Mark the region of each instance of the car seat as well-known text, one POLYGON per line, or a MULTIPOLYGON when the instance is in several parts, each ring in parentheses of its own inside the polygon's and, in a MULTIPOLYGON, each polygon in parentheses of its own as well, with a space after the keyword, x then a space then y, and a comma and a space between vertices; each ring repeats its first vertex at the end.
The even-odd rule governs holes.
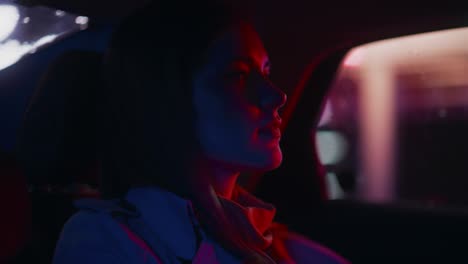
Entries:
POLYGON ((66 220, 74 213, 73 200, 79 197, 90 196, 95 197, 99 195, 96 188, 98 180, 95 163, 96 159, 95 139, 96 107, 96 99, 95 95, 100 83, 101 54, 89 51, 70 51, 58 57, 50 66, 40 82, 36 91, 25 114, 23 124, 19 134, 17 154, 20 163, 31 186, 33 235, 30 255, 35 256, 35 262, 50 263, 57 239, 66 220))

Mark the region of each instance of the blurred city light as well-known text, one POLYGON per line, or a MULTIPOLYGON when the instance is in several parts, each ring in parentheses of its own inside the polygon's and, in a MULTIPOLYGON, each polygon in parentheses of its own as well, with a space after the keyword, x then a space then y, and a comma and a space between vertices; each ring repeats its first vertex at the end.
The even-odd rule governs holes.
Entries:
POLYGON ((39 47, 46 44, 51 42, 56 39, 59 35, 48 35, 43 37, 35 42, 31 44, 22 44, 16 40, 10 40, 6 42, 2 45, 0 45, 0 70, 6 68, 15 63, 25 55, 35 50, 39 47))
POLYGON ((11 5, 0 5, 0 42, 4 41, 7 37, 8 38, 15 29, 18 22, 20 16, 18 10, 15 6, 11 5))
POLYGON ((316 135, 317 148, 320 162, 325 165, 333 165, 338 163, 342 161, 347 151, 348 145, 346 140, 340 133, 331 131, 318 131, 316 135))
POLYGON ((6 3, 0 0, 0 71, 14 64, 26 55, 34 53, 41 48, 57 39, 59 37, 75 32, 86 29, 89 22, 89 17, 74 15, 63 11, 40 6, 25 6, 6 3))

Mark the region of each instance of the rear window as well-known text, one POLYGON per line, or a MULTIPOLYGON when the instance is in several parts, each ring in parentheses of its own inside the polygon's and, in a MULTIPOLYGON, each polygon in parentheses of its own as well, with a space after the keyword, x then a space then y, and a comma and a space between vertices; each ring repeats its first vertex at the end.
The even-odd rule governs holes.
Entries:
POLYGON ((352 49, 343 60, 333 85, 330 90, 316 133, 317 143, 320 161, 326 166, 329 190, 333 199, 355 199, 372 202, 398 202, 413 203, 432 206, 468 206, 468 27, 448 30, 415 35, 371 43, 352 49))
POLYGON ((10 1, 0 0, 0 71, 14 64, 22 58, 27 55, 35 52, 39 49, 65 36, 84 29, 88 26, 89 18, 72 14, 59 10, 52 9, 44 7, 27 7, 15 4, 10 1))

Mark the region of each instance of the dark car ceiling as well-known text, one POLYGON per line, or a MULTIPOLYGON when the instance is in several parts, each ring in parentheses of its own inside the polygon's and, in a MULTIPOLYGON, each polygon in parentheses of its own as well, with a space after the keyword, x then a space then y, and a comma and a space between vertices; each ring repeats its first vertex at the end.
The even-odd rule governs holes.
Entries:
MULTIPOLYGON (((463 1, 449 0, 451 1, 429 1, 415 0, 411 1, 399 0, 383 0, 379 1, 367 0, 343 1, 326 1, 290 0, 286 1, 282 0, 230 0, 241 5, 244 3, 254 7, 258 12, 270 12, 274 10, 280 11, 285 15, 291 14, 305 20, 320 16, 328 16, 334 14, 340 15, 345 15, 356 18, 364 16, 389 17, 404 14, 416 16, 424 14, 444 13, 452 15, 465 12, 466 8, 468 4, 463 1), (307 17, 301 17, 301 14, 307 14, 307 17)), ((124 16, 136 8, 151 0, 102 0, 98 1, 88 0, 18 0, 15 2, 31 5, 44 5, 87 16, 105 18, 118 18, 124 16)), ((184 0, 168 0, 171 1, 180 1, 183 9, 184 0)))

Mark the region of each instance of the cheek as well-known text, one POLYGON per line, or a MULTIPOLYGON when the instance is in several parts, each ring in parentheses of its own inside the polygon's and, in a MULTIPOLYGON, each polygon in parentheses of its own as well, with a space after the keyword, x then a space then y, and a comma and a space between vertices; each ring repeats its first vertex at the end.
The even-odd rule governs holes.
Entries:
POLYGON ((202 120, 207 120, 219 124, 230 125, 228 124, 239 126, 245 128, 255 126, 260 123, 261 113, 260 108, 249 103, 241 94, 231 91, 232 92, 207 93, 199 94, 197 101, 198 101, 197 113, 201 121, 202 120))
POLYGON ((199 113, 198 119, 200 127, 204 130, 204 133, 216 134, 216 138, 222 139, 225 141, 239 141, 241 140, 246 141, 254 137, 259 121, 259 110, 254 107, 234 105, 230 104, 233 102, 226 102, 214 101, 205 106, 205 111, 199 113))
POLYGON ((231 152, 239 153, 248 148, 253 142, 260 119, 260 111, 257 107, 250 106, 235 96, 225 96, 221 97, 213 95, 206 95, 198 102, 196 109, 198 130, 200 143, 208 154, 227 156, 231 152))

